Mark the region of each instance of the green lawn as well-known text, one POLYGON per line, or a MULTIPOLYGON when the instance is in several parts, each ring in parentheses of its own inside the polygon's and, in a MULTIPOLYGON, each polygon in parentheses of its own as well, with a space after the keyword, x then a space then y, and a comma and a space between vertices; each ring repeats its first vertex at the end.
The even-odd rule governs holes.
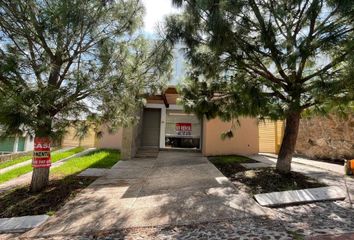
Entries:
POLYGON ((53 153, 51 157, 51 161, 52 163, 56 162, 60 160, 68 157, 83 151, 85 149, 82 147, 78 147, 71 149, 67 151, 57 153, 53 153))
MULTIPOLYGON (((120 152, 116 150, 110 150, 100 149, 81 157, 72 158, 60 166, 51 169, 50 175, 50 180, 48 186, 42 191, 38 193, 32 193, 28 191, 28 185, 6 191, 5 193, 0 194, 0 207, 1 205, 0 217, 14 217, 32 215, 47 214, 52 215, 83 189, 85 188, 97 178, 93 177, 78 177, 76 174, 88 168, 109 168, 120 160, 120 152)), ((56 161, 57 157, 53 160, 56 161)))
POLYGON ((100 150, 97 150, 87 155, 80 157, 71 159, 66 162, 62 165, 58 167, 51 170, 51 174, 55 175, 64 176, 76 174, 88 168, 109 168, 111 167, 120 160, 120 152, 116 150, 111 150, 104 149, 100 150))
POLYGON ((226 156, 219 156, 211 157, 209 158, 212 163, 218 164, 222 164, 239 163, 244 163, 257 162, 249 158, 244 156, 234 155, 228 155, 226 156))
MULTIPOLYGON (((5 162, 1 162, 0 165, 0 169, 3 169, 17 164, 28 160, 31 160, 33 153, 31 153, 33 152, 29 153, 23 156, 16 158, 13 159, 5 162)), ((53 150, 51 151, 54 151, 59 150, 57 149, 59 148, 55 147, 51 149, 53 150)))
POLYGON ((32 153, 28 153, 30 154, 27 154, 23 156, 17 158, 4 162, 0 163, 0 169, 3 169, 14 165, 31 159, 32 157, 32 153))
MULTIPOLYGON (((5 182, 22 175, 28 173, 32 171, 32 165, 30 164, 17 168, 13 169, 3 174, 1 174, 0 179, 0 183, 1 183, 5 182)), ((67 157, 71 156, 84 150, 85 149, 81 147, 77 147, 67 151, 55 153, 52 154, 52 163, 56 162, 67 157)))

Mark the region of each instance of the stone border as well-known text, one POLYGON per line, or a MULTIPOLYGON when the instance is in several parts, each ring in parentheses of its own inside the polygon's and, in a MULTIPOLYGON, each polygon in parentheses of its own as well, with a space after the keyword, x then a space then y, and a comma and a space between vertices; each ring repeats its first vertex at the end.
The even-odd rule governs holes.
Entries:
POLYGON ((48 215, 37 215, 33 216, 24 216, 20 217, 4 218, 0 218, 0 233, 19 233, 27 231, 40 225, 46 221, 49 217, 48 215))
POLYGON ((313 188, 299 190, 276 192, 260 194, 256 194, 254 197, 259 204, 264 207, 277 207, 289 205, 309 203, 313 202, 326 201, 343 200, 347 197, 345 193, 339 186, 332 186, 328 187, 313 188))

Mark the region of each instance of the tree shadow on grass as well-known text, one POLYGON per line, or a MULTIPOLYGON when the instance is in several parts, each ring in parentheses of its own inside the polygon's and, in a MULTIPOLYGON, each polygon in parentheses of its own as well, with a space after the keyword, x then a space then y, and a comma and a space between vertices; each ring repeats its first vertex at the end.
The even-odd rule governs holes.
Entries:
POLYGON ((104 151, 108 151, 109 153, 108 155, 102 158, 98 161, 90 165, 89 168, 110 168, 120 160, 120 152, 116 150, 110 150, 104 149, 104 151))
MULTIPOLYGON (((46 189, 38 193, 33 193, 29 192, 29 186, 25 185, 11 190, 6 191, 0 194, 0 218, 15 217, 30 215, 48 214, 52 214, 62 207, 65 203, 71 199, 80 191, 85 188, 94 181, 98 177, 76 177, 76 172, 70 175, 66 175, 59 172, 55 172, 51 175, 49 184, 46 189)), ((81 158, 91 157, 100 152, 107 152, 107 154, 102 156, 101 158, 89 165, 81 167, 79 163, 77 167, 80 172, 88 168, 108 168, 115 164, 119 159, 119 151, 113 150, 108 150, 104 149, 93 152, 79 158, 82 162, 85 160, 81 158)), ((75 161, 73 158, 64 164, 70 164, 70 161, 75 161)), ((72 162, 73 166, 76 167, 74 162, 72 162)))

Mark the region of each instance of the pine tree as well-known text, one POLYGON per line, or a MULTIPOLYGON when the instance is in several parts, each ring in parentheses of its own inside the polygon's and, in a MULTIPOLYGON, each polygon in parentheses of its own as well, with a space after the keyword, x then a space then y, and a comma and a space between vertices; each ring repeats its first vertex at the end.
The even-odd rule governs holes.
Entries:
POLYGON ((354 2, 350 0, 173 0, 174 4, 184 9, 181 14, 167 18, 165 30, 166 38, 172 42, 182 41, 186 46, 185 53, 190 64, 190 71, 184 84, 181 88, 183 96, 182 100, 187 110, 209 118, 220 117, 226 120, 244 116, 286 120, 285 133, 278 157, 276 169, 283 173, 288 173, 291 168, 291 161, 295 148, 301 114, 306 110, 323 109, 331 103, 344 104, 353 100, 354 79, 342 77, 347 67, 352 65, 351 57, 354 51, 354 2))
MULTIPOLYGON (((54 138, 62 134, 64 130, 71 122, 84 119, 99 123, 108 122, 112 129, 134 121, 134 112, 142 102, 142 94, 156 91, 168 79, 170 72, 170 50, 163 41, 149 42, 136 32, 142 25, 143 7, 139 0, 121 0, 113 1, 91 0, 0 0, 0 124, 5 134, 12 134, 21 131, 31 132, 36 137, 54 138)), ((49 168, 34 168, 31 185, 31 191, 40 191, 48 184, 49 168)))

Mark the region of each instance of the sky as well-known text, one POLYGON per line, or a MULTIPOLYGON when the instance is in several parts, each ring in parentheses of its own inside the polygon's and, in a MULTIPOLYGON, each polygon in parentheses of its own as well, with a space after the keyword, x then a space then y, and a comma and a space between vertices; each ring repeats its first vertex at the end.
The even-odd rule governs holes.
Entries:
MULTIPOLYGON (((181 11, 172 6, 172 0, 142 0, 145 7, 144 28, 145 36, 154 38, 157 25, 163 23, 164 17, 167 15, 180 12, 181 11)), ((181 82, 184 76, 185 72, 185 66, 184 59, 177 46, 174 50, 174 60, 172 66, 173 70, 172 77, 169 83, 171 85, 175 85, 181 82)))
POLYGON ((157 24, 163 22, 164 16, 174 13, 178 13, 178 9, 174 8, 172 5, 171 0, 142 0, 143 3, 145 7, 146 11, 144 19, 144 30, 149 34, 153 34, 156 28, 157 24))

